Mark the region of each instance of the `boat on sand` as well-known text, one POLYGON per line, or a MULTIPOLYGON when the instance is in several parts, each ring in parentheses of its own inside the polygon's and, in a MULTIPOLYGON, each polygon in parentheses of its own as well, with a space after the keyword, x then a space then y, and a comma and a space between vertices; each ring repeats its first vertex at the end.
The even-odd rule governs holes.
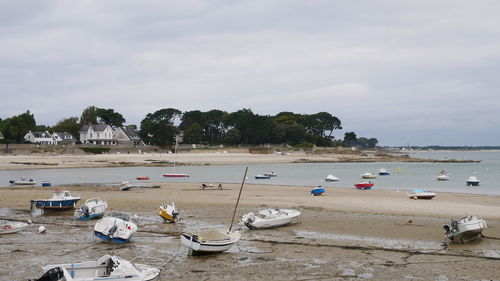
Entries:
POLYGON ((240 222, 244 225, 251 229, 260 229, 273 228, 283 226, 290 224, 293 220, 297 218, 301 215, 301 211, 291 209, 269 208, 267 209, 260 210, 256 213, 251 212, 242 216, 240 222))
POLYGON ((318 196, 322 195, 325 191, 325 188, 321 186, 320 186, 313 188, 310 192, 310 194, 313 196, 318 196))
POLYGON ((78 219, 83 220, 88 220, 96 218, 99 218, 103 216, 108 206, 107 207, 107 202, 97 197, 87 199, 82 207, 79 208, 75 210, 74 216, 78 219))
POLYGON ((487 227, 486 221, 477 216, 468 216, 456 220, 452 218, 450 225, 446 224, 444 225, 445 233, 445 237, 454 242, 462 243, 466 243, 473 240, 478 238, 481 234, 483 230, 487 227))
POLYGON ((113 211, 110 215, 101 219, 95 224, 94 228, 94 232, 95 236, 105 241, 110 242, 121 243, 125 243, 129 242, 131 238, 137 231, 137 225, 132 221, 132 217, 128 214, 121 212, 117 211, 113 211))
POLYGON ((359 190, 367 190, 371 189, 374 185, 375 184, 370 181, 368 182, 363 182, 355 184, 355 188, 359 190))
POLYGON ((30 200, 31 204, 31 207, 35 207, 39 209, 48 210, 65 210, 74 209, 77 203, 80 199, 80 197, 72 196, 70 192, 59 188, 54 190, 52 198, 46 199, 40 199, 30 200))
POLYGON ((408 193, 408 197, 412 199, 425 199, 429 200, 435 197, 436 196, 436 192, 426 191, 422 189, 416 189, 409 192, 408 193))
POLYGON ((24 230, 29 225, 28 223, 20 222, 14 222, 4 221, 0 221, 0 234, 6 234, 15 233, 24 230))
POLYGON ((179 214, 175 206, 174 202, 173 201, 171 205, 168 204, 162 205, 157 209, 157 214, 164 219, 165 222, 169 222, 174 223, 178 221, 179 219, 179 214))

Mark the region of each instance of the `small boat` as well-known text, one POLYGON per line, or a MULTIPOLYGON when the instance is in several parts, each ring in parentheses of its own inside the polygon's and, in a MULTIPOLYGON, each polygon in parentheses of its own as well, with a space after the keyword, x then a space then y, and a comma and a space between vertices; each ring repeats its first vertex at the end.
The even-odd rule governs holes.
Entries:
POLYGON ((133 185, 131 184, 129 183, 131 182, 126 181, 124 182, 122 182, 122 183, 119 187, 121 191, 128 191, 132 189, 133 185))
POLYGON ((387 170, 383 168, 378 170, 378 174, 381 176, 385 176, 390 175, 390 172, 387 170))
POLYGON ((60 280, 69 281, 86 281, 99 280, 103 281, 107 280, 146 281, 153 280, 159 277, 160 273, 160 269, 152 267, 147 265, 134 263, 116 256, 112 256, 107 254, 96 260, 63 264, 53 264, 42 267, 43 275, 34 281, 56 281, 60 280))
POLYGON ((374 185, 374 183, 370 182, 363 182, 355 184, 355 187, 359 190, 368 190, 372 189, 372 188, 374 185))
POLYGON ((137 225, 131 221, 131 216, 125 213, 117 211, 112 211, 110 216, 102 218, 95 224, 94 228, 94 232, 95 236, 105 241, 110 242, 121 243, 125 243, 129 242, 132 235, 137 232, 137 225))
POLYGON ((441 181, 448 181, 450 178, 448 174, 445 170, 441 170, 440 174, 437 177, 436 175, 436 180, 441 181))
POLYGON ((168 174, 163 174, 163 177, 177 177, 175 178, 180 177, 190 177, 190 175, 189 174, 181 173, 166 173, 168 174))
POLYGON ((74 216, 78 219, 83 220, 88 220, 102 217, 107 207, 107 202, 95 197, 96 198, 91 198, 86 200, 83 206, 75 210, 74 216))
POLYGON ((272 176, 261 175, 257 175, 256 174, 255 179, 270 179, 271 177, 272 176))
POLYGON ((315 188, 313 188, 310 192, 310 194, 313 196, 317 196, 322 195, 325 191, 324 187, 319 186, 315 188))
POLYGON ((264 176, 273 177, 277 177, 278 175, 273 171, 268 171, 264 173, 264 176))
POLYGON ((167 222, 171 222, 174 223, 178 221, 179 219, 179 214, 176 208, 174 203, 172 201, 172 205, 167 204, 160 206, 157 210, 157 214, 161 217, 167 222))
POLYGON ((136 177, 137 180, 150 180, 150 178, 148 177, 136 177))
POLYGON ((14 222, 2 221, 4 222, 0 222, 0 234, 6 234, 15 233, 21 231, 26 228, 29 224, 28 223, 20 222, 14 222))
POLYGON ((341 180, 333 175, 329 174, 329 175, 325 177, 325 181, 328 182, 338 181, 341 180))
POLYGON ((453 242, 457 242, 466 243, 475 239, 479 237, 484 229, 487 228, 486 221, 477 216, 470 216, 468 217, 464 217, 457 220, 452 219, 450 225, 444 224, 445 233, 445 237, 453 242))
POLYGON ((282 226, 287 225, 299 216, 301 215, 301 211, 291 209, 269 208, 261 210, 256 214, 252 212, 246 214, 242 216, 240 222, 246 226, 251 229, 260 229, 273 228, 282 226))
POLYGON ((466 186, 479 186, 480 180, 475 176, 470 176, 468 180, 466 182, 466 186))
POLYGON ((21 178, 20 180, 9 180, 9 183, 12 185, 35 185, 36 183, 36 181, 32 179, 21 178))
POLYGON ((181 234, 181 241, 189 250, 189 255, 201 255, 217 253, 225 251, 231 248, 241 237, 240 232, 236 231, 230 231, 219 229, 210 229, 208 230, 204 230, 193 233, 185 232, 181 234))
POLYGON ((408 197, 412 199, 425 199, 429 200, 435 197, 436 196, 436 192, 426 191, 422 189, 415 189, 415 190, 408 192, 408 197))
POLYGON ((52 186, 52 183, 49 181, 42 181, 42 186, 44 187, 48 187, 52 186))
POLYGON ((80 200, 80 197, 76 197, 71 195, 69 191, 64 190, 60 189, 54 189, 52 198, 48 199, 40 199, 30 200, 32 208, 34 206, 39 209, 48 210, 66 210, 75 208, 76 203, 80 200))
POLYGON ((374 179, 378 177, 375 174, 367 172, 368 173, 361 174, 361 177, 364 179, 374 179))

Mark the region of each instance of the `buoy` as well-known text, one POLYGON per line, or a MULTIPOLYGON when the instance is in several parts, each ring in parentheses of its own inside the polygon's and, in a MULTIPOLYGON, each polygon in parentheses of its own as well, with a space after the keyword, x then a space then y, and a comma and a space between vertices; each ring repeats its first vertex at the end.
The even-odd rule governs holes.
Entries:
POLYGON ((412 219, 409 219, 408 222, 409 223, 411 224, 413 221, 412 219))
POLYGON ((45 233, 46 229, 43 225, 38 228, 38 233, 45 233))

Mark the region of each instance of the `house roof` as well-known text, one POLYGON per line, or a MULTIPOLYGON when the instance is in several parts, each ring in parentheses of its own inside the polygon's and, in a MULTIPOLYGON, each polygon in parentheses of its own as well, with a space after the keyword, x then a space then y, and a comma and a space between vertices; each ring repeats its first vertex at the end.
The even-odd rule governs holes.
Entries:
POLYGON ((31 134, 36 138, 50 138, 52 137, 51 134, 45 131, 32 131, 31 134), (45 136, 43 136, 41 135, 45 134, 45 136))
POLYGON ((122 131, 126 134, 128 138, 132 140, 133 139, 140 139, 140 138, 138 134, 137 130, 132 127, 121 127, 122 131))
POLYGON ((65 132, 54 132, 53 134, 57 135, 63 140, 76 140, 72 134, 65 132))
POLYGON ((99 124, 95 125, 84 125, 80 130, 80 132, 84 132, 88 131, 89 128, 92 127, 93 131, 101 131, 101 132, 105 130, 109 125, 107 124, 99 124))

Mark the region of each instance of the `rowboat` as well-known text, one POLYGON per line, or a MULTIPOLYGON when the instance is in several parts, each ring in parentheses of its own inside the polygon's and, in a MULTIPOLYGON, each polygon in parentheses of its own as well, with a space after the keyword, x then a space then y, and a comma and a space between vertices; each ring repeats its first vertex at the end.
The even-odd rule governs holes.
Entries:
POLYGON ((355 187, 359 190, 367 190, 371 189, 374 185, 374 183, 370 182, 363 182, 355 184, 355 187))

